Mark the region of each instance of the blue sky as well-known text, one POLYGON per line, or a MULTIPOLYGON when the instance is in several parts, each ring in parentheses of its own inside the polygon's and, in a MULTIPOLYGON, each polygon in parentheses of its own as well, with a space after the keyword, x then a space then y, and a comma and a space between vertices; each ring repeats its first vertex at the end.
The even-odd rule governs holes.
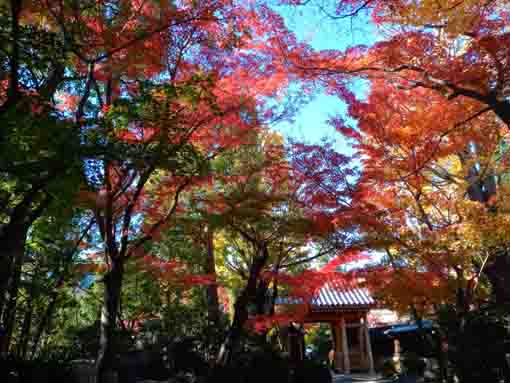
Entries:
MULTIPOLYGON (((299 40, 307 41, 312 47, 318 50, 331 49, 343 50, 351 45, 365 44, 369 45, 376 41, 376 32, 368 17, 362 15, 354 20, 337 21, 329 19, 315 8, 307 7, 298 8, 274 7, 284 17, 287 27, 296 34, 299 40)), ((277 123, 272 127, 281 132, 285 137, 313 143, 320 141, 324 136, 334 140, 336 148, 343 153, 350 154, 352 151, 349 145, 326 122, 332 115, 345 114, 346 105, 335 97, 323 93, 318 95, 309 103, 299 110, 292 123, 286 122, 277 123)), ((363 87, 357 87, 360 96, 364 91, 363 87)))

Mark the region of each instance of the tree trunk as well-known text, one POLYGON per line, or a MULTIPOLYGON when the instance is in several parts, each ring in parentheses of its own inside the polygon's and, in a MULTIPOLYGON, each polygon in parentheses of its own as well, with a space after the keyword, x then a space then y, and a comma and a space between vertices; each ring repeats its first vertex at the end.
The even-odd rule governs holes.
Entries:
POLYGON ((510 279, 510 255, 506 252, 500 252, 493 255, 493 261, 484 269, 484 273, 488 278, 491 284, 493 297, 495 302, 498 307, 504 307, 510 305, 510 283, 508 282, 510 279))
MULTIPOLYGON (((220 315, 219 307, 218 290, 217 284, 216 283, 207 286, 206 293, 207 298, 208 318, 209 324, 213 325, 217 325, 219 323, 220 315)), ((207 236, 207 256, 205 268, 205 273, 209 275, 213 275, 216 279, 215 257, 214 248, 214 234, 213 230, 209 227, 206 234, 207 236)))
POLYGON ((256 309, 257 315, 264 315, 269 314, 268 309, 267 311, 268 305, 268 292, 269 284, 267 281, 263 280, 259 280, 257 288, 256 297, 256 309))
POLYGON ((73 259, 74 251, 70 253, 64 253, 63 265, 63 269, 59 271, 58 266, 53 272, 57 277, 55 285, 53 289, 49 295, 49 303, 41 319, 40 320, 34 335, 31 352, 31 356, 32 360, 35 357, 39 343, 44 333, 51 323, 51 319, 53 315, 59 295, 60 288, 63 284, 67 276, 69 267, 73 259))
POLYGON ((29 294, 28 299, 27 306, 21 328, 20 337, 20 346, 18 350, 18 355, 23 359, 25 359, 27 355, 28 343, 30 336, 30 332, 32 323, 33 311, 33 302, 34 286, 32 280, 32 285, 29 294))
POLYGON ((493 106, 495 114, 504 122, 510 127, 510 103, 507 101, 502 101, 495 103, 493 106))
POLYGON ((114 375, 115 357, 115 337, 116 323, 118 315, 124 268, 124 259, 120 257, 111 257, 111 268, 104 278, 104 282, 105 286, 104 291, 103 305, 101 313, 100 330, 100 341, 99 350, 96 362, 96 366, 98 371, 98 383, 112 383, 112 376, 114 375))
MULTIPOLYGON (((510 278, 510 259, 509 254, 505 251, 494 251, 491 255, 488 263, 483 272, 488 278, 492 287, 492 295, 497 305, 502 305, 510 303, 510 286, 507 282, 510 278)), ((487 171, 487 174, 481 180, 478 169, 473 164, 468 171, 466 179, 469 183, 467 193, 470 200, 479 202, 486 205, 490 212, 492 207, 487 204, 491 197, 495 196, 497 191, 496 177, 494 175, 493 171, 487 171)), ((508 118, 505 122, 510 123, 510 103, 504 101, 501 105, 501 113, 508 113, 508 118)), ((460 159, 464 164, 470 158, 469 150, 467 150, 459 155, 460 159)))
POLYGON ((4 292, 4 307, 2 307, 2 326, 4 330, 4 334, 1 340, 0 349, 0 354, 8 353, 16 317, 16 309, 17 303, 19 282, 21 274, 21 270, 23 262, 25 243, 25 238, 23 237, 20 241, 16 241, 13 244, 12 252, 10 252, 11 260, 11 270, 9 270, 9 277, 6 284, 7 289, 4 292))
POLYGON ((11 286, 14 277, 13 274, 16 266, 16 262, 22 262, 25 250, 25 245, 28 232, 34 220, 38 218, 51 201, 51 198, 47 196, 40 200, 37 207, 31 206, 38 198, 40 194, 36 188, 28 193, 18 205, 9 213, 10 217, 9 223, 3 227, 0 236, 0 318, 3 318, 6 303, 11 299, 5 293, 12 291, 11 286))
MULTIPOLYGON (((26 239, 30 224, 22 223, 17 224, 14 222, 8 225, 0 237, 0 318, 4 317, 6 306, 10 300, 10 295, 12 291, 11 286, 15 279, 14 273, 16 269, 16 265, 22 261, 24 255, 26 239)), ((2 318, 2 322, 5 326, 5 322, 2 318)))
POLYGON ((31 358, 34 359, 36 355, 39 344, 45 331, 49 326, 55 308, 58 295, 55 291, 51 297, 50 302, 47 307, 40 321, 34 336, 31 353, 31 358))
POLYGON ((251 265, 248 281, 244 289, 237 299, 234 308, 234 317, 229 331, 220 349, 217 359, 217 365, 221 366, 225 366, 229 364, 234 353, 238 350, 244 326, 248 318, 248 304, 255 298, 257 291, 257 281, 269 257, 268 247, 264 244, 259 247, 259 253, 254 259, 251 265))

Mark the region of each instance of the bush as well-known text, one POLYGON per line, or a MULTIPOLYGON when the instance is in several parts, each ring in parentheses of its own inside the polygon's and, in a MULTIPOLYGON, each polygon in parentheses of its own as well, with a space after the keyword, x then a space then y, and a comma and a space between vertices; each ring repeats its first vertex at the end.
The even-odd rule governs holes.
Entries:
POLYGON ((404 355, 402 362, 404 368, 404 372, 408 375, 418 376, 422 376, 425 370, 426 364, 423 359, 418 356, 417 354, 413 353, 408 353, 404 355))
POLYGON ((289 381, 290 369, 289 361, 280 354, 269 347, 261 347, 260 349, 252 350, 243 353, 236 358, 230 366, 214 369, 209 379, 209 383, 260 383, 271 382, 286 383, 289 381))
POLYGON ((447 335, 448 347, 448 356, 451 369, 450 373, 455 373, 461 382, 467 381, 480 382, 496 382, 501 380, 510 381, 510 371, 506 356, 509 352, 510 336, 510 314, 508 306, 485 305, 477 309, 466 313, 461 317, 454 307, 444 306, 440 312, 440 323, 443 334, 447 335))
POLYGON ((400 367, 399 363, 394 360, 392 359, 394 358, 383 358, 376 366, 376 370, 380 372, 381 373, 383 377, 392 377, 400 373, 400 367))
POLYGON ((182 338, 167 345, 168 355, 170 365, 170 369, 172 372, 177 374, 182 373, 190 373, 196 376, 206 376, 208 373, 209 366, 207 362, 203 351, 201 339, 189 337, 187 338, 182 338))
POLYGON ((13 358, 14 357, 0 358, 0 381, 8 383, 43 383, 66 382, 72 382, 73 378, 70 365, 65 361, 49 361, 41 360, 25 361, 13 358))
POLYGON ((304 360, 303 363, 296 367, 294 371, 293 376, 292 382, 295 383, 332 383, 332 376, 329 368, 325 365, 315 361, 311 360, 304 360))

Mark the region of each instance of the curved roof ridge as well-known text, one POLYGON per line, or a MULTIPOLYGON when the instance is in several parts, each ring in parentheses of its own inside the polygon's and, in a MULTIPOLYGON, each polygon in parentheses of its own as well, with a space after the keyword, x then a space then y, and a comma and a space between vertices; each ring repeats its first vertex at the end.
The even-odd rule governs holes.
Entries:
POLYGON ((377 304, 367 288, 353 286, 353 283, 344 283, 348 281, 341 281, 330 277, 330 280, 326 281, 310 301, 311 309, 330 309, 353 308, 369 308, 373 307, 377 304))

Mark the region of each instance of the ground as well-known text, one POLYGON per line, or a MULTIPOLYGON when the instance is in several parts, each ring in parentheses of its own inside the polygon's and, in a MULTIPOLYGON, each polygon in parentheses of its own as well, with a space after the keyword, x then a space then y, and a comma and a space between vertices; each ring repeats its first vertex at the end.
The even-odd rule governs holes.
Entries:
POLYGON ((365 374, 356 374, 347 376, 338 374, 333 376, 333 383, 417 383, 416 380, 408 377, 398 378, 382 378, 381 376, 371 377, 365 374))

